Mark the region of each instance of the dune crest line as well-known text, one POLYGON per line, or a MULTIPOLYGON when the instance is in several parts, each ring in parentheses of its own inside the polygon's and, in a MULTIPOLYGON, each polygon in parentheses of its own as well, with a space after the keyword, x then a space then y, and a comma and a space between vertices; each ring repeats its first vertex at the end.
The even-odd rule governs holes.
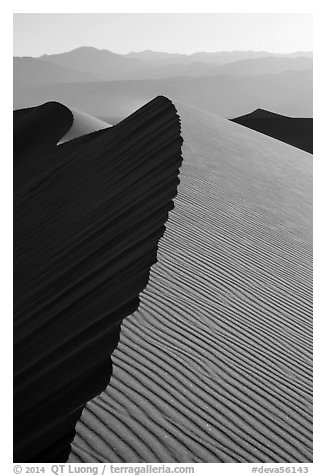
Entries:
POLYGON ((76 423, 86 402, 105 389, 112 374, 111 353, 118 343, 121 320, 135 311, 139 304, 139 293, 146 287, 151 266, 157 261, 157 246, 177 192, 179 167, 182 161, 180 123, 175 107, 169 99, 159 96, 116 126, 79 137, 57 146, 58 142, 72 126, 73 116, 68 108, 54 101, 37 107, 14 112, 15 183, 14 188, 14 462, 58 462, 67 460, 76 423))

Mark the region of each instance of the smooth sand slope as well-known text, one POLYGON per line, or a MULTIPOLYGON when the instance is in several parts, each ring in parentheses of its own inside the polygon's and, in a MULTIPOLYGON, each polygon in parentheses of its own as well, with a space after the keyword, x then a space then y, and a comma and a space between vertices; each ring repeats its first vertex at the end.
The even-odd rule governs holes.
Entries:
POLYGON ((70 108, 70 111, 73 115, 73 123, 69 130, 60 140, 57 144, 61 144, 68 141, 89 133, 105 129, 112 125, 100 119, 92 116, 76 109, 70 108))
POLYGON ((113 355, 113 375, 108 389, 87 405, 76 428, 77 432, 69 462, 307 462, 312 460, 312 168, 311 155, 239 125, 207 113, 178 104, 177 108, 180 115, 184 142, 180 182, 174 210, 170 213, 166 231, 159 245, 158 263, 151 269, 150 282, 142 294, 139 310, 123 321, 120 342, 113 355))
POLYGON ((288 117, 268 111, 260 109, 256 110, 243 116, 232 119, 232 121, 282 141, 312 154, 313 152, 313 118, 298 118, 288 117))
POLYGON ((158 97, 119 125, 69 141, 57 147, 57 143, 73 126, 73 114, 63 105, 53 102, 28 110, 16 111, 14 115, 14 330, 14 461, 19 462, 66 462, 74 434, 74 428, 85 403, 106 388, 112 372, 110 355, 118 342, 121 320, 136 310, 139 303, 138 295, 147 284, 150 267, 156 261, 157 245, 176 194, 181 153, 180 123, 173 104, 165 97, 158 97))

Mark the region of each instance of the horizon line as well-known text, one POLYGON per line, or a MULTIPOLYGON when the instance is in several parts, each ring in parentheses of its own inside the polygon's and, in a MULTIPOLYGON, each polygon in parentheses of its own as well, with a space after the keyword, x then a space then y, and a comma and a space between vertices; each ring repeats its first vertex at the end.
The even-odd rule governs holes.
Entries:
POLYGON ((313 50, 297 50, 286 52, 282 52, 266 50, 244 49, 223 50, 207 51, 204 50, 200 51, 195 51, 191 53, 185 53, 153 50, 152 49, 138 50, 140 51, 134 50, 130 51, 127 53, 118 53, 114 51, 107 48, 101 48, 94 46, 85 45, 81 45, 71 49, 59 52, 49 53, 44 53, 38 56, 28 55, 18 55, 14 54, 13 57, 25 57, 40 58, 43 56, 47 56, 59 54, 69 53, 76 50, 81 49, 94 49, 100 51, 107 51, 114 54, 122 56, 126 56, 132 54, 138 54, 148 52, 161 54, 174 55, 191 56, 197 54, 208 53, 206 54, 225 53, 231 53, 240 52, 244 53, 248 52, 259 53, 265 53, 281 55, 288 55, 298 53, 312 53, 313 55, 313 50))

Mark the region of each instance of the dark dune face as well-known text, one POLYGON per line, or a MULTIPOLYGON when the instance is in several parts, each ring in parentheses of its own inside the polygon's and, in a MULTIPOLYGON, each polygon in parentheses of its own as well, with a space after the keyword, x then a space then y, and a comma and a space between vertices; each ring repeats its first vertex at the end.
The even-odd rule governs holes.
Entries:
POLYGON ((312 154, 313 152, 313 118, 293 118, 284 116, 259 109, 251 113, 231 120, 232 121, 289 144, 312 154))
POLYGON ((55 102, 49 102, 41 106, 18 110, 14 111, 13 123, 14 127, 14 178, 16 192, 19 187, 27 184, 48 168, 57 164, 57 159, 53 160, 50 152, 56 153, 57 145, 58 141, 67 133, 72 126, 74 118, 70 110, 62 104, 55 102))
POLYGON ((15 187, 14 206, 14 460, 20 462, 58 462, 67 460, 75 425, 86 402, 105 389, 112 373, 111 354, 119 339, 120 324, 123 318, 136 310, 139 304, 139 294, 146 286, 151 265, 156 262, 157 247, 177 190, 181 153, 180 123, 173 104, 165 97, 158 97, 117 126, 87 135, 57 146, 57 141, 71 128, 72 116, 68 109, 57 103, 49 103, 27 110, 14 111, 15 187))

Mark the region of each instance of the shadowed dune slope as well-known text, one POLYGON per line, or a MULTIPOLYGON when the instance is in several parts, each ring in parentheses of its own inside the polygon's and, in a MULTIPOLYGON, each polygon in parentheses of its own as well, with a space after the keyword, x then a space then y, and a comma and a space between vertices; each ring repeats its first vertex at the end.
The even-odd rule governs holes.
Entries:
POLYGON ((180 183, 174 209, 170 214, 165 234, 159 244, 158 262, 152 269, 149 283, 142 295, 139 309, 123 322, 120 342, 113 354, 113 375, 108 389, 87 405, 76 428, 76 435, 69 460, 75 462, 306 462, 312 460, 312 236, 312 162, 309 154, 251 130, 205 112, 177 104, 184 141, 180 183))
MULTIPOLYGON (((74 118, 72 113, 68 108, 57 102, 49 102, 43 105, 14 111, 13 119, 14 149, 14 155, 15 165, 14 172, 20 175, 26 161, 26 155, 29 159, 29 165, 37 159, 32 159, 37 155, 38 166, 41 166, 39 156, 44 152, 46 152, 55 147, 58 141, 69 131, 73 124, 74 118)), ((35 173, 39 173, 36 168, 35 173)))
POLYGON ((17 169, 14 204, 14 460, 20 462, 57 462, 67 460, 75 425, 85 403, 106 388, 112 369, 110 355, 118 343, 121 320, 136 310, 139 303, 139 294, 147 284, 150 267, 156 260, 157 244, 165 229, 164 225, 176 194, 181 154, 180 122, 173 104, 165 97, 158 97, 118 125, 56 146, 56 141, 71 124, 71 113, 62 105, 55 103, 46 104, 28 111, 16 111, 15 116, 15 152, 15 160, 25 165, 22 173, 17 169), (33 174, 26 174, 29 164, 33 164, 33 174))
POLYGON ((312 154, 313 152, 313 118, 294 118, 285 116, 260 109, 257 109, 251 113, 232 119, 232 121, 254 130, 275 138, 312 154))

